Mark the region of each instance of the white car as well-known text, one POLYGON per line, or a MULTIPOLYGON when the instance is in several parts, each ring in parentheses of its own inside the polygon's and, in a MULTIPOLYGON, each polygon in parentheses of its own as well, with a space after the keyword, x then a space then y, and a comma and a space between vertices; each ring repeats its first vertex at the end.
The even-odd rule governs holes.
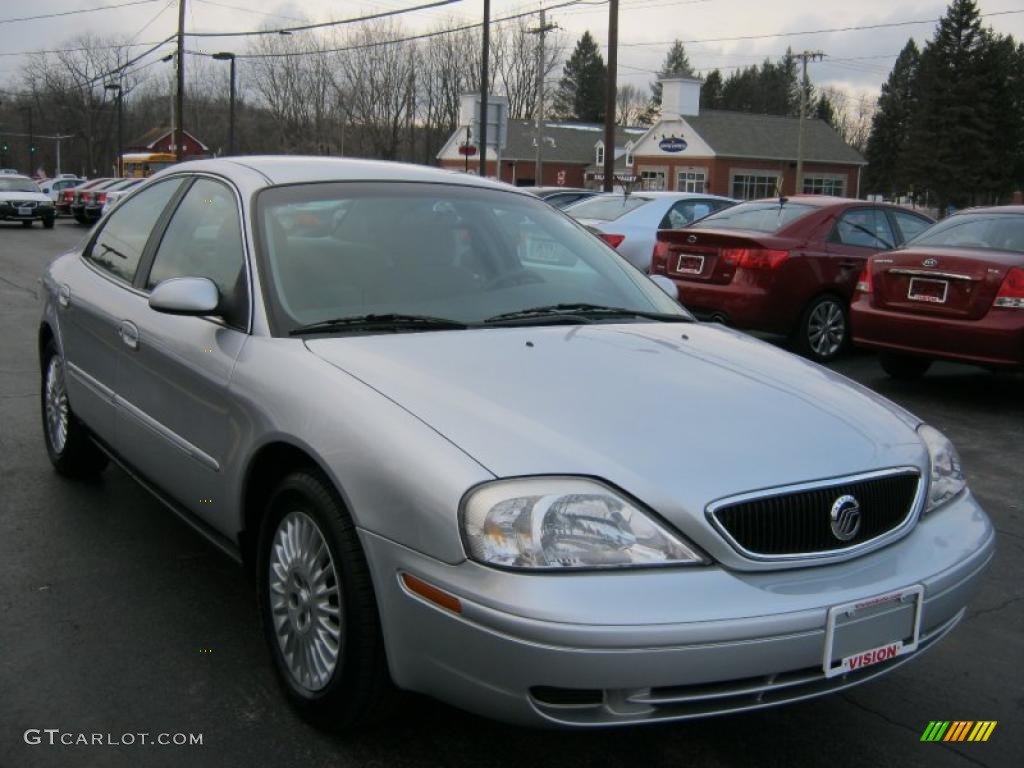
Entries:
POLYGON ((145 178, 140 178, 131 180, 105 192, 105 197, 102 192, 99 196, 103 197, 103 202, 101 208, 101 215, 105 215, 106 213, 117 205, 119 201, 132 192, 145 178))
POLYGON ((658 230, 683 228, 712 213, 734 205, 736 201, 729 198, 700 193, 644 191, 628 194, 608 193, 589 198, 566 208, 565 212, 590 229, 607 242, 632 264, 648 273, 658 230))
POLYGON ((73 175, 62 174, 55 178, 46 180, 39 185, 42 192, 47 195, 56 203, 62 192, 67 189, 71 189, 78 186, 87 180, 73 175))
POLYGON ((21 221, 23 227, 31 227, 33 221, 40 220, 46 228, 53 228, 55 219, 55 206, 49 196, 41 192, 37 183, 27 176, 8 174, 2 174, 0 178, 0 221, 21 221))

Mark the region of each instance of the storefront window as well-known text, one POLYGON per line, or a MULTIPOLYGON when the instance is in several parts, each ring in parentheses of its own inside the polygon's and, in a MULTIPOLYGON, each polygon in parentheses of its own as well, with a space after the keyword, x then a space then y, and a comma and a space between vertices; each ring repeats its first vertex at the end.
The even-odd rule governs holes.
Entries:
POLYGON ((838 196, 844 196, 845 180, 843 176, 829 175, 810 176, 806 175, 803 178, 803 186, 802 191, 806 194, 816 194, 838 196))
POLYGON ((641 189, 649 191, 661 191, 665 190, 665 183, 666 175, 665 171, 641 170, 640 175, 641 185, 641 189))
POLYGON ((685 170, 678 172, 676 190, 681 192, 698 193, 704 193, 706 185, 706 176, 704 171, 700 170, 685 170))
POLYGON ((780 193, 781 183, 780 175, 776 173, 735 172, 732 176, 732 197, 742 200, 756 200, 776 196, 780 193))

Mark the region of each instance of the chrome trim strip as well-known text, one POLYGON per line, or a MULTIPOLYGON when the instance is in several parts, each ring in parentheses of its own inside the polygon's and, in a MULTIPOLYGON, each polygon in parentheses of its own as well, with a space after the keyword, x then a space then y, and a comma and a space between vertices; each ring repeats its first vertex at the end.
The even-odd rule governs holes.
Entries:
POLYGON ((723 498, 709 503, 706 508, 706 516, 713 527, 731 546, 745 558, 759 562, 811 562, 818 564, 842 561, 877 549, 901 538, 913 528, 923 510, 928 483, 918 467, 903 466, 841 477, 776 487, 754 491, 723 498), (716 513, 724 507, 755 500, 761 500, 803 491, 825 489, 839 485, 902 475, 911 475, 917 477, 918 481, 914 499, 909 512, 900 524, 873 539, 840 549, 781 555, 771 555, 752 552, 741 545, 717 518, 716 513))
POLYGON ((113 399, 116 406, 122 409, 152 431, 169 442, 192 458, 215 472, 219 472, 219 463, 212 457, 122 397, 115 394, 113 399))
POLYGON ((66 369, 76 379, 100 397, 108 400, 113 403, 116 398, 114 391, 102 383, 73 363, 65 360, 66 369))
POLYGON ((954 273, 916 269, 890 268, 886 272, 889 274, 938 279, 944 279, 966 281, 974 281, 975 279, 970 276, 958 273, 954 273))

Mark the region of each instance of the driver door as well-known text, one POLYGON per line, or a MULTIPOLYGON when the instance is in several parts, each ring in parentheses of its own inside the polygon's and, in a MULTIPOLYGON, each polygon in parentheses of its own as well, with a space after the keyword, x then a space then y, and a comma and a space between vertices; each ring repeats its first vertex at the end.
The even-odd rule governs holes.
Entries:
POLYGON ((130 462, 161 490, 226 535, 234 535, 226 510, 224 467, 230 459, 238 422, 227 391, 233 366, 247 338, 250 319, 250 295, 239 203, 234 190, 224 182, 208 177, 196 177, 171 217, 152 258, 140 268, 136 283, 140 293, 124 305, 122 321, 132 329, 134 343, 126 353, 119 374, 119 389, 124 401, 116 423, 118 442, 130 462), (183 276, 209 278, 217 287, 222 300, 217 317, 172 316, 149 308, 148 293, 163 280, 183 276))
POLYGON ((849 209, 839 216, 827 241, 828 259, 822 261, 822 273, 819 282, 823 285, 833 285, 839 287, 846 298, 851 298, 857 279, 869 256, 895 247, 897 241, 885 211, 880 208, 866 206, 849 209))

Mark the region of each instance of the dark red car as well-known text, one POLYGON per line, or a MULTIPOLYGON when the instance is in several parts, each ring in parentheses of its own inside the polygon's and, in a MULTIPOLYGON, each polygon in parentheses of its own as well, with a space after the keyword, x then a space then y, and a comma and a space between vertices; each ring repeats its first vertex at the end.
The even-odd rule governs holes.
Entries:
POLYGON ((791 335, 802 353, 815 360, 828 361, 839 355, 849 338, 848 308, 860 272, 871 254, 894 248, 933 225, 931 218, 896 206, 827 196, 798 195, 787 198, 747 202, 715 213, 684 229, 659 231, 652 259, 651 273, 668 276, 677 284, 681 302, 699 317, 716 320, 739 328, 791 335))
POLYGON ((93 189, 110 181, 111 177, 101 177, 86 182, 76 187, 63 190, 60 195, 57 202, 56 207, 58 215, 73 215, 73 211, 72 206, 76 204, 80 199, 82 193, 93 189))
POLYGON ((851 309, 854 344, 881 350, 880 361, 885 371, 895 378, 914 379, 924 374, 935 359, 972 363, 992 368, 1024 368, 1024 205, 969 209, 945 219, 901 249, 873 256, 864 268, 851 309))

